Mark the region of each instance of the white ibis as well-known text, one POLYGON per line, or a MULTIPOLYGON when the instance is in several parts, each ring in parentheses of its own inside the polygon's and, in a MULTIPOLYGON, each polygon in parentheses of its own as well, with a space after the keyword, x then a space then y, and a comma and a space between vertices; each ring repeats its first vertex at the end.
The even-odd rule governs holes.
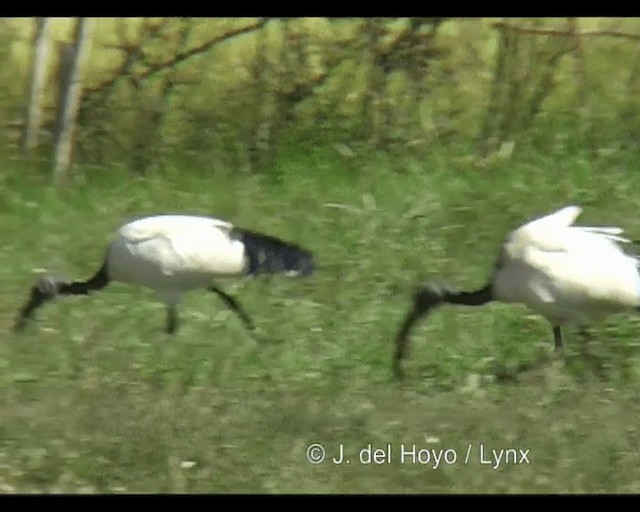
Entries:
POLYGON ((177 305, 185 291, 203 288, 218 294, 227 306, 237 313, 247 328, 253 333, 253 323, 236 299, 214 286, 214 280, 223 277, 283 273, 289 275, 308 276, 315 270, 311 253, 300 247, 271 236, 235 227, 228 222, 214 218, 184 215, 160 215, 142 218, 119 227, 114 240, 108 246, 103 263, 97 272, 86 281, 71 281, 51 276, 44 276, 32 287, 29 298, 20 311, 15 324, 16 331, 22 329, 27 321, 42 304, 61 295, 87 295, 103 289, 112 281, 147 287, 155 291, 159 300, 167 305, 167 331, 170 335, 176 332, 178 325, 177 305))
POLYGON ((404 357, 410 331, 419 319, 424 317, 436 307, 445 304, 481 306, 494 301, 522 304, 548 320, 552 326, 556 352, 563 349, 561 326, 579 327, 581 334, 586 335, 586 327, 614 313, 640 308, 640 262, 637 257, 625 253, 618 244, 630 241, 620 236, 623 229, 611 227, 582 227, 572 225, 582 210, 577 206, 567 206, 554 213, 532 221, 511 232, 503 244, 488 283, 476 291, 459 291, 448 285, 428 283, 415 291, 412 306, 396 336, 393 366, 396 376, 402 376, 401 361, 404 357))

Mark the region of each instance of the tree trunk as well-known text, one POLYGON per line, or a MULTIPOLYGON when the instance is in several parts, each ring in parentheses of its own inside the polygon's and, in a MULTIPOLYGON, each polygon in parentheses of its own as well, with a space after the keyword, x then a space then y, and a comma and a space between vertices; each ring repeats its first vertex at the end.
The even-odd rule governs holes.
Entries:
MULTIPOLYGON (((500 28, 498 35, 498 44, 495 57, 495 61, 489 100, 488 100, 484 114, 484 118, 479 137, 479 152, 480 156, 485 156, 491 151, 497 148, 502 141, 501 127, 504 123, 504 97, 507 93, 506 87, 508 79, 506 75, 508 70, 508 55, 512 50, 513 42, 509 32, 506 28, 500 28)), ((509 19, 504 19, 503 23, 506 25, 509 19)))
POLYGON ((73 42, 68 55, 69 60, 67 65, 63 65, 61 76, 61 102, 59 106, 59 121, 55 146, 54 169, 54 181, 57 185, 63 181, 70 166, 77 114, 79 109, 81 97, 84 62, 89 45, 91 29, 91 21, 87 18, 78 18, 73 42))
POLYGON ((50 18, 44 18, 40 17, 35 19, 36 25, 33 53, 32 70, 27 112, 27 116, 23 140, 23 152, 26 154, 31 152, 37 145, 40 126, 42 125, 42 119, 44 92, 47 64, 50 51, 49 31, 50 23, 50 18))
MULTIPOLYGON (((364 135, 374 146, 378 146, 382 138, 379 127, 380 123, 379 121, 381 105, 385 91, 386 81, 385 73, 380 67, 377 61, 377 57, 379 42, 382 32, 379 21, 373 18, 369 18, 364 21, 362 29, 365 42, 364 46, 368 67, 368 74, 366 87, 363 100, 364 135)), ((384 129, 389 128, 386 125, 384 129)))

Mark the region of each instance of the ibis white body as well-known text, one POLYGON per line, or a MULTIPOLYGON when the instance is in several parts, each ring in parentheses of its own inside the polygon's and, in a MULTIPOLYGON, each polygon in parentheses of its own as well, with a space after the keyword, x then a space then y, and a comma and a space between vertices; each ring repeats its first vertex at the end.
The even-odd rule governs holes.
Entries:
POLYGON ((638 259, 625 253, 618 244, 628 241, 619 236, 623 231, 618 228, 604 228, 582 227, 572 225, 582 210, 576 206, 569 206, 549 215, 526 224, 511 233, 503 245, 492 280, 492 290, 495 299, 508 303, 521 303, 548 319, 552 324, 580 326, 588 325, 603 319, 608 315, 640 306, 640 279, 638 259))
POLYGON ((121 227, 107 254, 108 273, 111 280, 153 288, 164 303, 175 303, 184 292, 211 284, 214 278, 224 276, 239 276, 246 273, 248 260, 244 244, 232 234, 233 225, 218 219, 180 215, 164 215, 144 218, 134 221, 121 227))
POLYGON ((236 300, 215 286, 213 281, 221 277, 244 276, 281 273, 291 276, 296 275, 306 276, 312 274, 314 265, 311 253, 300 247, 271 236, 239 228, 226 221, 210 217, 183 215, 157 215, 134 220, 120 227, 109 245, 102 265, 95 275, 86 281, 69 281, 49 276, 41 278, 32 289, 29 300, 21 310, 15 328, 20 329, 37 308, 47 301, 59 295, 87 295, 103 288, 112 281, 147 287, 155 291, 158 298, 168 306, 168 332, 175 332, 177 325, 176 306, 186 291, 202 288, 217 293, 229 307, 235 311, 249 328, 253 329, 252 322, 236 300))

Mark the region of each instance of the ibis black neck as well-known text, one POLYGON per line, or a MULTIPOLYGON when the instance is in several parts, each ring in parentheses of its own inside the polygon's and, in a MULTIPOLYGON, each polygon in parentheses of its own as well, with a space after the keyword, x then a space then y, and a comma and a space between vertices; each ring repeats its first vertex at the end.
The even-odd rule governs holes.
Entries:
POLYGON ((442 303, 470 306, 481 306, 493 301, 492 289, 490 283, 482 288, 474 291, 445 291, 442 297, 442 303))

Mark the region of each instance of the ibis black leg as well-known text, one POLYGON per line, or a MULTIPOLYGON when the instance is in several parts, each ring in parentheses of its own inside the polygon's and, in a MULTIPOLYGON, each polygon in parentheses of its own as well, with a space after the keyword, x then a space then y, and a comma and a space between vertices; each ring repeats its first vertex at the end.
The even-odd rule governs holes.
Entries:
POLYGON ((16 321, 14 325, 14 330, 18 331, 22 329, 38 308, 48 301, 53 299, 59 295, 88 295, 95 291, 101 290, 109 284, 110 280, 108 276, 106 260, 95 275, 86 281, 78 281, 68 282, 59 278, 48 276, 44 276, 32 287, 29 298, 19 311, 16 321))
POLYGON ((561 330, 559 326, 553 326, 554 343, 555 351, 558 353, 562 351, 563 349, 563 343, 561 330))
POLYGON ((253 333, 255 328, 253 322, 237 301, 237 300, 223 291, 218 288, 214 286, 210 286, 208 290, 215 293, 219 295, 226 305, 235 312, 236 312, 243 322, 248 330, 253 333))
POLYGON ((176 305, 169 305, 167 308, 167 325, 166 332, 171 335, 175 334, 178 328, 179 320, 176 305))

